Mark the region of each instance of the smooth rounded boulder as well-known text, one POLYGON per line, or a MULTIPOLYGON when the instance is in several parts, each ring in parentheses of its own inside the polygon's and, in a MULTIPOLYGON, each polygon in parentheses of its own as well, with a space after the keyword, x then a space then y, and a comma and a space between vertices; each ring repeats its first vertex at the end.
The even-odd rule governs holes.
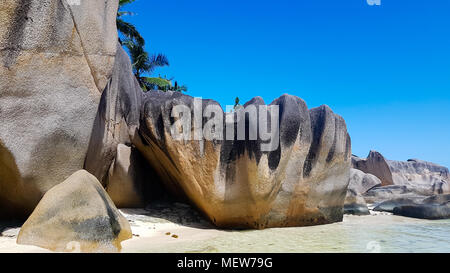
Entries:
POLYGON ((415 218, 433 220, 450 219, 450 202, 442 204, 430 204, 410 205, 402 206, 394 208, 393 213, 396 215, 415 218))
POLYGON ((130 225, 117 209, 97 179, 86 171, 82 170, 71 175, 68 179, 54 187, 46 193, 31 215, 21 228, 17 241, 18 244, 32 245, 59 252, 71 252, 75 251, 88 252, 119 252, 121 248, 121 241, 130 239, 132 235, 130 225))
POLYGON ((349 189, 351 189, 360 194, 364 194, 365 193, 371 189, 376 187, 381 186, 382 182, 375 176, 371 174, 368 174, 356 169, 351 168, 350 170, 350 174, 349 189))
POLYGON ((399 197, 401 198, 396 198, 382 202, 376 206, 373 210, 376 211, 386 212, 393 213, 395 207, 398 207, 408 205, 413 205, 417 204, 425 198, 423 197, 408 197, 410 198, 403 197, 399 197))

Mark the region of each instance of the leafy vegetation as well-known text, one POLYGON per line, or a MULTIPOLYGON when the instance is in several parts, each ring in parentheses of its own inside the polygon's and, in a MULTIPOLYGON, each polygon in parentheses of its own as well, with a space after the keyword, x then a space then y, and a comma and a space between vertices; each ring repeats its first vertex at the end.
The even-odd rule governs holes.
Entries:
POLYGON ((145 51, 145 41, 135 26, 124 20, 123 17, 128 15, 132 15, 134 13, 122 10, 124 6, 135 1, 136 0, 119 0, 119 10, 117 14, 117 28, 123 39, 119 38, 120 43, 127 48, 129 54, 132 62, 133 72, 141 87, 145 91, 154 90, 169 91, 167 90, 180 92, 187 91, 187 86, 178 86, 177 82, 173 85, 171 80, 159 77, 150 77, 145 75, 151 75, 157 67, 169 66, 169 59, 163 54, 155 54, 151 55, 145 51))

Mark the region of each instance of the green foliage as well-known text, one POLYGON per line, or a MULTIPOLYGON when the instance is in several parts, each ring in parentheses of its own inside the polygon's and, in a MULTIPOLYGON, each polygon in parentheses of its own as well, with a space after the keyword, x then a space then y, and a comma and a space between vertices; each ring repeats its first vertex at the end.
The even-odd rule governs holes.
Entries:
POLYGON ((141 87, 145 91, 153 90, 172 91, 179 91, 177 92, 187 91, 187 86, 178 86, 177 82, 175 82, 175 86, 172 86, 171 80, 164 79, 160 77, 156 78, 143 76, 141 75, 153 73, 156 68, 159 67, 169 66, 169 60, 164 54, 155 54, 151 55, 145 51, 145 41, 135 26, 123 20, 123 17, 129 15, 135 15, 131 12, 122 10, 122 7, 133 2, 136 0, 119 0, 119 10, 117 14, 117 28, 124 38, 123 42, 119 37, 120 43, 127 48, 129 54, 132 62, 133 72, 137 79, 141 87))

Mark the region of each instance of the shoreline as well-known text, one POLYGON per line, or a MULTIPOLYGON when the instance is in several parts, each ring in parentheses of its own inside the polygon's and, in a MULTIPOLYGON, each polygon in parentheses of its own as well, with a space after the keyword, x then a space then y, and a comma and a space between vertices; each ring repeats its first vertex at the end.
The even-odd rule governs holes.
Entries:
MULTIPOLYGON (((166 218, 143 209, 122 209, 121 212, 130 223, 133 234, 133 238, 122 242, 122 248, 121 253, 206 253, 217 252, 221 253, 238 252, 248 253, 279 252, 304 253, 309 252, 395 252, 395 245, 400 243, 400 253, 402 243, 398 238, 394 238, 390 242, 386 229, 400 232, 404 229, 411 228, 427 229, 436 225, 443 225, 450 228, 450 221, 446 220, 433 221, 402 217, 383 212, 375 212, 371 211, 371 215, 363 216, 344 215, 343 222, 325 225, 305 227, 283 228, 274 228, 263 230, 251 230, 241 231, 221 230, 204 221, 196 222, 185 222, 193 216, 183 210, 177 210, 175 214, 170 214, 166 218), (362 230, 367 234, 360 234, 357 230, 362 230), (172 217, 181 211, 178 217, 172 217), (300 243, 294 244, 295 239, 300 243)), ((0 237, 0 253, 51 253, 51 251, 37 247, 16 244, 19 227, 9 229, 5 229, 0 237)), ((436 249, 437 252, 450 252, 450 246, 446 249, 436 249)), ((450 233, 448 238, 440 238, 441 241, 450 243, 450 233)), ((420 233, 415 241, 420 242, 420 233)), ((428 243, 433 244, 433 239, 429 239, 428 243)), ((420 246, 412 249, 420 251, 420 246)), ((434 250, 422 248, 426 252, 434 250)), ((398 233, 391 236, 401 237, 398 233)))

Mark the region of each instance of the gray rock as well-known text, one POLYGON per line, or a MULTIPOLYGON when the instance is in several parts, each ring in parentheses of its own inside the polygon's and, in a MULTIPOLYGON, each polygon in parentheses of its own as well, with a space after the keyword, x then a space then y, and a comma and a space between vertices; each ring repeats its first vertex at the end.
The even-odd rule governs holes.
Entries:
POLYGON ((117 146, 117 153, 114 161, 110 169, 106 189, 108 194, 118 208, 142 208, 145 206, 143 185, 145 182, 145 170, 138 168, 141 162, 135 162, 141 159, 136 155, 136 151, 130 147, 120 144, 117 146))
POLYGON ((363 195, 367 203, 374 204, 381 203, 385 201, 400 198, 422 197, 425 198, 425 196, 421 195, 420 192, 417 192, 412 188, 405 186, 392 185, 390 186, 376 187, 370 190, 363 195))
POLYGON ((121 248, 121 241, 130 239, 132 235, 129 223, 116 208, 102 186, 94 176, 82 170, 71 175, 68 179, 54 187, 46 193, 36 208, 20 230, 17 241, 18 244, 33 245, 60 252, 70 252, 74 251, 89 252, 118 252, 121 248))
POLYGON ((396 207, 408 205, 412 205, 417 204, 424 200, 425 197, 408 197, 410 198, 400 197, 402 198, 397 198, 390 200, 385 201, 377 205, 373 210, 376 211, 380 211, 393 213, 394 208, 396 207))
POLYGON ((393 185, 394 183, 392 178, 392 174, 388 164, 385 158, 379 153, 375 151, 371 151, 366 159, 362 159, 352 155, 352 162, 353 168, 360 170, 365 173, 372 174, 377 177, 381 180, 383 186, 393 185))
POLYGON ((365 173, 359 170, 355 169, 351 168, 353 169, 350 169, 350 174, 349 189, 353 190, 359 194, 363 194, 370 190, 371 189, 376 187, 381 186, 381 181, 375 176, 374 175, 365 173))
POLYGON ((401 161, 386 160, 379 152, 371 151, 367 159, 362 159, 355 156, 352 157, 352 163, 353 167, 367 173, 373 174, 383 181, 382 186, 393 185, 406 186, 423 195, 443 194, 450 193, 450 189, 449 178, 450 180, 449 170, 445 167, 433 163, 415 159, 411 159, 405 162, 401 161))
MULTIPOLYGON (((193 112, 194 98, 182 94, 170 92, 150 92, 145 94, 141 116, 145 118, 139 129, 142 141, 133 143, 144 155, 162 179, 167 188, 177 195, 192 201, 214 224, 220 227, 243 228, 258 228, 323 224, 342 220, 342 212, 349 176, 351 145, 344 120, 333 112, 326 106, 308 110, 305 103, 297 97, 284 95, 270 104, 280 106, 280 146, 276 150, 269 152, 262 152, 260 148, 263 143, 259 140, 193 141, 177 141, 172 138, 170 129, 174 121, 171 116, 173 106, 181 104, 185 105, 193 112)), ((253 106, 258 107, 264 104, 261 98, 255 98, 244 105, 243 111, 253 106)), ((207 105, 219 105, 214 100, 202 100, 203 111, 207 105)), ((248 119, 245 124, 246 129, 259 125, 248 119)))
POLYGON ((45 192, 83 167, 91 131, 101 93, 111 75, 116 52, 117 36, 115 20, 119 1, 81 1, 79 6, 69 6, 66 1, 52 0, 2 0, 0 6, 0 148, 7 156, 0 158, 0 214, 29 215, 45 192))
POLYGON ((388 164, 392 173, 394 184, 412 187, 426 195, 450 193, 449 176, 449 170, 445 167, 432 163, 415 159, 411 159, 406 162, 396 161, 388 161, 388 164))
POLYGON ((423 219, 435 220, 444 219, 450 219, 450 202, 442 204, 431 204, 411 205, 396 207, 394 208, 393 213, 397 215, 408 217, 423 219))
POLYGON ((361 194, 352 189, 348 189, 345 201, 344 208, 344 214, 361 215, 368 215, 371 213, 370 212, 366 203, 364 199, 361 195, 361 194))
POLYGON ((132 141, 136 136, 139 125, 140 112, 143 93, 133 73, 129 57, 119 44, 117 44, 117 54, 111 78, 102 94, 100 102, 92 131, 84 167, 88 171, 96 176, 103 185, 106 185, 106 180, 108 172, 117 152, 116 151, 118 144, 124 144, 131 145, 132 141))
POLYGON ((383 202, 373 209, 376 211, 382 211, 391 212, 397 215, 408 217, 418 218, 423 219, 445 219, 450 218, 450 194, 445 195, 436 195, 429 197, 419 197, 399 198, 390 200, 383 202))

